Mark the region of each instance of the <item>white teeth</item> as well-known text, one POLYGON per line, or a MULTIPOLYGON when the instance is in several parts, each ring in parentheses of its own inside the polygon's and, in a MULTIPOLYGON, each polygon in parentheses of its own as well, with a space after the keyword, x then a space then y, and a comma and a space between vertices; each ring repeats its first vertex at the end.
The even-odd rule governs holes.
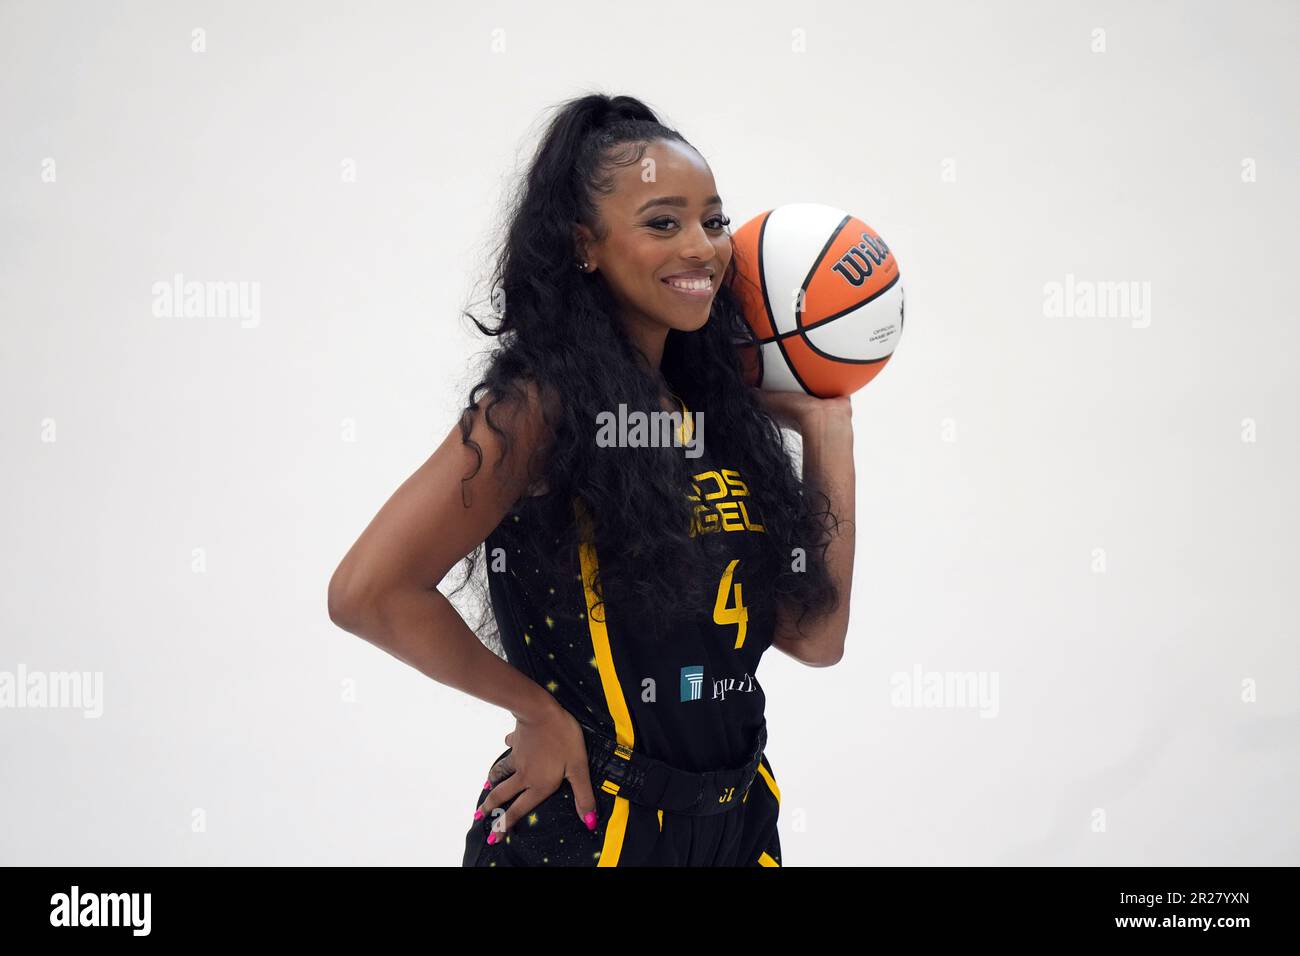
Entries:
POLYGON ((711 288, 711 279, 696 279, 682 280, 669 278, 666 282, 676 288, 687 290, 702 291, 711 288))

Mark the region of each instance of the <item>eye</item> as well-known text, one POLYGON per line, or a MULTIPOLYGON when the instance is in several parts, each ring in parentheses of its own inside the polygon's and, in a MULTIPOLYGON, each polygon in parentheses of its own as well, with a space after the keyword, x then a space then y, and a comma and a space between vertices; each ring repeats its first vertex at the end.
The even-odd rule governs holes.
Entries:
MULTIPOLYGON (((676 225, 676 220, 670 217, 661 217, 645 224, 659 231, 664 231, 668 225, 676 225)), ((732 221, 729 217, 719 214, 710 218, 708 222, 717 224, 709 227, 715 229, 724 229, 730 225, 732 221)))

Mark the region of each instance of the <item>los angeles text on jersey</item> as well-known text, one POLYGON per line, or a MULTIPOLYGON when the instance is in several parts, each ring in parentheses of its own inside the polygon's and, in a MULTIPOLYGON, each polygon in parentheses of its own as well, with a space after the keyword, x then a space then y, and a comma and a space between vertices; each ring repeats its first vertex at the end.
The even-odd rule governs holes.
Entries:
POLYGON ((718 531, 740 531, 765 532, 764 527, 750 516, 743 499, 750 497, 750 493, 738 470, 724 468, 704 471, 693 476, 692 486, 695 493, 687 496, 689 500, 701 502, 695 506, 691 530, 691 536, 718 531))

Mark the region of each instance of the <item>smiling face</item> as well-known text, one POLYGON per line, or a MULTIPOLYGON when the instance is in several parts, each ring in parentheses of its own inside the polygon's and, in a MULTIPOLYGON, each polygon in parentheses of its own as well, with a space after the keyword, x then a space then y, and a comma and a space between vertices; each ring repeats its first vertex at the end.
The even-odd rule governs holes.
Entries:
POLYGON ((686 143, 658 139, 647 146, 640 162, 613 168, 614 191, 597 195, 597 210, 606 234, 599 241, 585 225, 575 226, 578 259, 588 261, 587 271, 600 273, 620 307, 627 332, 657 364, 667 330, 695 331, 706 323, 714 296, 732 256, 731 240, 713 176, 706 162, 686 143), (669 277, 676 277, 677 286, 668 284, 669 277))

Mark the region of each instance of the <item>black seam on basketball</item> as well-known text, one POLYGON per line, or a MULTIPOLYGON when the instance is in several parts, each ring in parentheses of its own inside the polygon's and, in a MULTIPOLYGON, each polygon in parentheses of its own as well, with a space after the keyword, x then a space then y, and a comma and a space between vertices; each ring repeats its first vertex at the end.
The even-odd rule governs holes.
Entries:
MULTIPOLYGON (((775 340, 784 358, 787 369, 806 394, 811 395, 815 394, 805 381, 792 361, 783 343, 784 339, 795 333, 801 333, 800 327, 803 310, 796 305, 794 317, 795 328, 792 333, 778 333, 775 340)), ((846 214, 827 239, 801 283, 799 301, 805 301, 808 285, 827 252, 848 223, 852 219, 851 215, 846 214)), ((773 320, 772 326, 775 330, 777 326, 773 320)), ((760 263, 762 249, 760 243, 760 263)))
MULTIPOLYGON (((830 235, 824 245, 815 258, 801 285, 801 292, 806 293, 808 286, 831 246, 843 231, 845 227, 853 217, 846 214, 830 235)), ((795 323, 796 331, 799 327, 799 319, 803 310, 796 308, 795 323)), ((801 296, 801 300, 805 297, 801 296)))
MULTIPOLYGON (((852 359, 824 352, 820 349, 804 334, 804 330, 800 330, 800 334, 805 345, 816 354, 822 357, 842 364, 867 365, 882 363, 892 357, 893 351, 882 357, 874 359, 852 359)), ((900 321, 900 336, 902 329, 900 321)))
POLYGON ((851 359, 824 352, 819 349, 810 341, 805 336, 804 341, 808 348, 818 355, 831 360, 839 364, 868 365, 880 363, 887 361, 892 356, 892 352, 888 355, 875 359, 851 359))
MULTIPOLYGON (((828 353, 818 348, 804 333, 830 319, 826 319, 800 330, 800 334, 805 345, 816 354, 822 357, 842 364, 867 365, 882 363, 892 357, 893 351, 882 357, 874 359, 854 359, 828 353)), ((890 284, 868 299, 853 308, 858 308, 877 298, 898 282, 899 276, 896 275, 894 280, 890 284)), ((902 328, 900 320, 900 336, 902 328)))
POLYGON ((845 315, 873 301, 890 290, 898 283, 901 273, 895 276, 888 284, 870 296, 833 315, 820 319, 815 322, 799 328, 792 332, 781 333, 779 337, 790 337, 801 331, 810 331, 845 315))

